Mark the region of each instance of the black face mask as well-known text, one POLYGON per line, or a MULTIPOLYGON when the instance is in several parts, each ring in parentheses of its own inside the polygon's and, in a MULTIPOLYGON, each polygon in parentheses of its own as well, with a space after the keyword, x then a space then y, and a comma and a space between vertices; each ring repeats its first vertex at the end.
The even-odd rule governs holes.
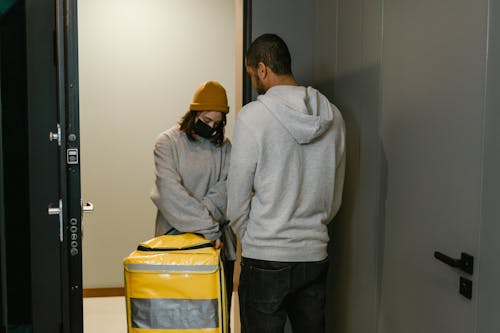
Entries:
POLYGON ((211 138, 214 133, 216 130, 216 128, 213 128, 208 125, 201 120, 199 119, 195 122, 194 127, 194 129, 195 133, 202 137, 207 138, 207 139, 211 138))

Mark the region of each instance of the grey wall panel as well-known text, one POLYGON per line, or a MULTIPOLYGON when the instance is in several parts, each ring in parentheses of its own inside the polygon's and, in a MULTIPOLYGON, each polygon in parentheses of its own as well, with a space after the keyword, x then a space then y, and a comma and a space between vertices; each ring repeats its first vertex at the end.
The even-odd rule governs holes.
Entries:
POLYGON ((478 295, 477 333, 500 332, 500 321, 498 317, 498 309, 500 309, 500 267, 499 263, 500 245, 498 238, 500 234, 500 206, 498 202, 500 195, 500 178, 498 170, 500 170, 500 120, 500 96, 498 92, 500 87, 500 3, 496 1, 489 1, 489 44, 487 77, 485 129, 485 137, 483 189, 483 223, 482 227, 479 269, 480 275, 478 295))
POLYGON ((332 1, 319 0, 315 0, 315 28, 314 75, 313 80, 315 87, 319 89, 322 93, 333 101, 334 93, 334 81, 337 68, 337 29, 338 19, 337 14, 338 4, 336 0, 332 1))
POLYGON ((292 57, 292 70, 299 83, 303 85, 311 85, 313 82, 314 69, 315 31, 315 12, 314 2, 307 0, 252 0, 252 40, 264 33, 273 33, 277 34, 284 39, 290 50, 292 57))
MULTIPOLYGON (((380 176, 382 171, 379 128, 378 122, 380 110, 379 90, 381 31, 381 1, 351 0, 338 0, 337 5, 337 32, 331 36, 336 39, 336 53, 332 55, 336 68, 333 84, 334 92, 332 101, 339 107, 345 119, 347 128, 347 166, 346 180, 341 211, 333 227, 331 249, 334 263, 330 282, 333 292, 331 298, 333 311, 331 332, 375 332, 377 317, 378 291, 380 268, 379 258, 383 233, 380 202, 381 185, 380 176)), ((318 15, 318 19, 329 20, 328 16, 318 15)))

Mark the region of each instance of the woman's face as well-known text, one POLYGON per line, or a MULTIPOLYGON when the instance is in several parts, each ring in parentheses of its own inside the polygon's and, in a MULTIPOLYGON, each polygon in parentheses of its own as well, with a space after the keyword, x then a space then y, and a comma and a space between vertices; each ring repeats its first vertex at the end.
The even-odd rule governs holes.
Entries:
POLYGON ((221 123, 223 119, 222 112, 218 111, 202 111, 197 114, 195 121, 199 119, 211 127, 214 128, 218 127, 220 123, 221 123))

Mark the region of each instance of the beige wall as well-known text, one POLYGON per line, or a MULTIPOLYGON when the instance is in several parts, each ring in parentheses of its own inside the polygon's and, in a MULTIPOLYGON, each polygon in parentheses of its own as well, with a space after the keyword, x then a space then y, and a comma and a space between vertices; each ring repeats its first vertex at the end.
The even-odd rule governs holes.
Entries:
POLYGON ((235 112, 235 0, 81 0, 79 4, 79 54, 82 179, 82 200, 94 202, 96 212, 83 216, 83 288, 102 288, 123 286, 122 259, 135 249, 137 243, 153 237, 155 209, 149 197, 154 178, 152 151, 155 137, 162 131, 174 125, 185 112, 196 87, 205 80, 218 80, 227 90, 231 111, 228 118, 227 134, 231 138, 235 112))

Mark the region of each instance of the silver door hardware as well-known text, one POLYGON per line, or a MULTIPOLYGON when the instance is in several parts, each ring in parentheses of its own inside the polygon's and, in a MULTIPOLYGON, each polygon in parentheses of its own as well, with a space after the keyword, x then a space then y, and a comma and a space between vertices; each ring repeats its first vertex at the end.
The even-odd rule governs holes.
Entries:
POLYGON ((51 215, 57 215, 61 214, 62 210, 62 200, 59 200, 59 205, 58 207, 54 207, 54 204, 49 204, 48 210, 48 214, 51 215))
POLYGON ((57 140, 58 144, 58 146, 61 146, 61 128, 59 124, 57 124, 57 131, 56 133, 50 132, 49 135, 49 139, 50 141, 54 141, 57 140))
POLYGON ((94 211, 94 207, 93 203, 89 202, 87 202, 84 206, 82 203, 82 212, 92 212, 94 211))
POLYGON ((76 148, 70 148, 72 149, 67 149, 67 164, 78 164, 78 159, 79 161, 78 154, 78 149, 76 148))
POLYGON ((71 218, 70 221, 70 236, 71 240, 70 247, 70 252, 71 256, 75 256, 79 254, 78 245, 79 247, 78 238, 78 230, 79 232, 78 222, 76 218, 71 218))
POLYGON ((59 206, 58 207, 54 207, 54 204, 49 204, 48 209, 48 214, 51 215, 59 215, 59 225, 60 223, 59 234, 60 242, 63 242, 63 208, 62 201, 60 198, 59 202, 59 206))

